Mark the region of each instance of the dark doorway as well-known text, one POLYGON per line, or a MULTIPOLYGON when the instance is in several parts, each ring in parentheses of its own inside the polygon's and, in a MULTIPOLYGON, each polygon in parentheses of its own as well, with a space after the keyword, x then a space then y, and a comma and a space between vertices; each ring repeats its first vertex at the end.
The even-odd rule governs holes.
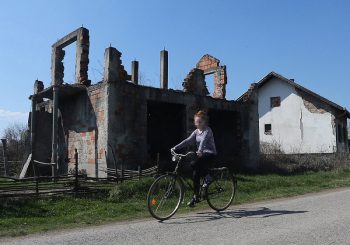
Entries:
POLYGON ((221 110, 217 110, 211 109, 213 110, 209 110, 209 125, 213 132, 216 146, 219 158, 223 160, 230 160, 235 158, 239 154, 240 150, 240 142, 239 137, 238 126, 239 114, 236 112, 221 110))
POLYGON ((152 161, 156 161, 158 153, 161 161, 170 160, 170 149, 178 143, 184 138, 185 134, 185 105, 175 104, 171 103, 157 102, 149 101, 147 105, 147 136, 148 154, 152 161))

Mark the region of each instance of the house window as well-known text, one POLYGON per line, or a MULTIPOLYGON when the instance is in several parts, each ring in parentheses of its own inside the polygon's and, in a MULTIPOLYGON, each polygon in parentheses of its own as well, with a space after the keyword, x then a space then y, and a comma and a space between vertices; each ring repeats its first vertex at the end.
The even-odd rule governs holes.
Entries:
POLYGON ((271 97, 270 100, 271 108, 278 107, 280 107, 281 102, 281 98, 279 97, 271 97))
POLYGON ((265 133, 265 134, 270 135, 272 134, 272 128, 271 124, 265 124, 265 131, 264 129, 265 133))

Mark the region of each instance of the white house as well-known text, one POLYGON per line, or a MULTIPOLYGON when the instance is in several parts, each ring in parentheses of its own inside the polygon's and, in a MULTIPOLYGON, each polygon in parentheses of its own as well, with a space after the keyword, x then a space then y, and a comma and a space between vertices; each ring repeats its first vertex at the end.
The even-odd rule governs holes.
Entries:
POLYGON ((262 151, 272 149, 280 151, 287 154, 300 153, 324 153, 349 152, 347 137, 347 119, 350 118, 350 114, 346 109, 311 91, 298 84, 292 79, 288 79, 274 72, 271 72, 256 84, 258 102, 260 145, 262 151))

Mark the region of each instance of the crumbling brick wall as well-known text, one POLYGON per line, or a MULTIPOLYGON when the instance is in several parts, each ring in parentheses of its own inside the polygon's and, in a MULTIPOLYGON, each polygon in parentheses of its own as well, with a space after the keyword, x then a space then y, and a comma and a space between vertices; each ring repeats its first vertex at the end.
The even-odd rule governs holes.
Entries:
POLYGON ((100 168, 106 168, 106 162, 105 153, 107 146, 106 144, 107 140, 107 133, 106 124, 107 120, 106 116, 107 112, 106 101, 107 96, 106 87, 102 83, 88 87, 86 96, 81 96, 78 100, 85 101, 86 105, 77 106, 82 111, 86 110, 88 114, 84 113, 77 115, 79 119, 75 121, 73 125, 71 123, 68 127, 67 134, 67 143, 69 163, 69 168, 74 170, 74 157, 75 149, 78 149, 79 159, 79 169, 85 169, 89 176, 101 177, 106 176, 100 170, 100 168))
MULTIPOLYGON (((84 115, 79 115, 79 120, 74 122, 75 126, 73 130, 69 130, 68 137, 68 154, 70 161, 69 168, 74 169, 74 158, 75 148, 78 148, 79 158, 79 169, 85 169, 89 176, 103 177, 107 175, 101 169, 106 168, 108 163, 108 168, 114 168, 114 158, 108 145, 110 140, 114 140, 124 136, 119 131, 119 137, 109 139, 112 132, 118 128, 120 124, 108 125, 109 118, 117 114, 122 113, 124 109, 118 105, 118 101, 114 98, 113 94, 110 90, 111 85, 120 81, 127 81, 129 77, 122 64, 121 53, 116 48, 110 47, 105 50, 105 67, 104 80, 97 84, 91 86, 87 88, 87 95, 84 99, 88 102, 84 109, 93 113, 88 118, 84 115), (93 123, 88 121, 93 117, 93 123), (116 110, 113 106, 117 106, 116 110)), ((128 149, 127 144, 116 144, 118 146, 112 149, 119 154, 120 152, 120 157, 123 155, 128 156, 128 149)), ((138 126, 136 118, 129 123, 137 123, 133 131, 137 133, 138 126)), ((83 111, 84 105, 77 105, 77 100, 74 104, 83 111)), ((125 138, 131 136, 132 132, 126 132, 125 138)), ((124 98, 131 98, 130 94, 126 94, 124 98)), ((124 113, 131 113, 127 109, 124 113)), ((85 100, 81 97, 80 101, 85 100)), ((134 156, 138 153, 134 152, 134 156)), ((137 109, 140 106, 136 105, 137 109)), ((134 151, 135 148, 131 146, 134 151)))
POLYGON ((226 71, 226 66, 220 66, 220 61, 214 57, 208 54, 206 54, 200 59, 195 68, 191 70, 184 80, 183 85, 183 90, 190 93, 200 95, 204 95, 204 96, 209 94, 205 80, 206 75, 214 74, 214 89, 212 97, 215 98, 225 99, 226 93, 227 76, 226 71))
POLYGON ((240 101, 249 103, 254 102, 254 98, 253 97, 255 89, 256 91, 257 85, 258 84, 254 83, 252 84, 251 84, 249 88, 238 100, 240 101))
POLYGON ((212 96, 212 97, 216 98, 225 99, 226 93, 227 76, 226 71, 226 66, 220 66, 220 60, 219 60, 212 56, 208 54, 206 54, 201 58, 197 64, 197 68, 203 70, 204 74, 206 75, 210 74, 214 74, 214 90, 212 96))
POLYGON ((206 54, 199 60, 196 66, 197 68, 202 70, 204 71, 208 71, 212 69, 217 69, 215 68, 219 67, 220 61, 214 57, 208 54, 206 54))
POLYGON ((70 129, 67 136, 68 140, 68 151, 69 165, 69 169, 74 169, 74 164, 75 164, 74 160, 75 149, 79 150, 78 151, 79 157, 79 170, 86 170, 90 177, 95 175, 95 156, 96 158, 95 149, 95 130, 84 132, 76 132, 70 129))
POLYGON ((209 94, 205 81, 203 70, 195 68, 193 69, 192 69, 184 80, 183 85, 184 92, 188 92, 193 94, 205 96, 209 94))

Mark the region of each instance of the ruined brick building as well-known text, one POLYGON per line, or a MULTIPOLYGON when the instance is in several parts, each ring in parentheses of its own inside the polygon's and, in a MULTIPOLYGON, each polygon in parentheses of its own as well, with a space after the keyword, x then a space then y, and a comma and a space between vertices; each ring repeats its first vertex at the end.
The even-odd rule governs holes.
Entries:
MULTIPOLYGON (((40 175, 64 174, 74 167, 74 152, 76 148, 79 154, 79 169, 86 169, 88 176, 106 177, 105 168, 136 168, 139 164, 143 168, 155 164, 158 155, 161 161, 169 161, 169 149, 185 137, 194 129, 193 116, 197 110, 204 109, 208 111, 220 158, 228 163, 254 168, 257 167, 259 151, 258 111, 254 90, 245 101, 231 101, 225 99, 227 78, 226 67, 221 65, 219 60, 209 55, 204 55, 183 81, 183 91, 168 89, 168 51, 161 51, 160 70, 160 88, 138 85, 138 62, 133 60, 131 75, 124 68, 121 58, 122 53, 112 46, 105 49, 104 77, 102 81, 92 84, 88 77, 89 51, 89 31, 84 28, 79 28, 56 42, 52 47, 51 87, 44 88, 42 81, 35 81, 34 94, 30 97, 32 101, 32 109, 30 120, 32 147, 31 163, 40 175), (65 53, 63 48, 76 42, 76 84, 64 84, 64 70, 63 61, 65 53), (210 96, 204 79, 208 74, 214 74, 214 93, 210 96), (49 164, 33 164, 34 161, 49 164)), ((28 173, 33 169, 29 166, 28 173)))

